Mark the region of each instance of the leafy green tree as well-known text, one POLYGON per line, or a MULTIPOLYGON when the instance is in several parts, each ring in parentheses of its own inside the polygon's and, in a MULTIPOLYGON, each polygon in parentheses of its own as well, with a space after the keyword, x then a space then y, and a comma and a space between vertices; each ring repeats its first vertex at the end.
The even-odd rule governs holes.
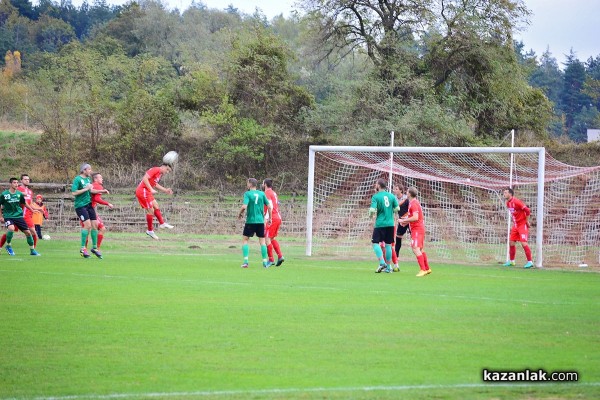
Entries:
POLYGON ((116 161, 123 163, 125 161, 133 163, 138 162, 148 162, 154 159, 159 159, 169 150, 176 145, 181 133, 179 116, 171 98, 163 93, 153 94, 144 89, 132 87, 124 102, 117 112, 118 135, 114 139, 114 141, 107 146, 107 150, 111 152, 116 161))
POLYGON ((208 111, 216 111, 222 104, 222 99, 227 95, 227 87, 219 78, 217 71, 209 67, 200 66, 195 70, 190 72, 183 76, 177 81, 176 94, 176 103, 179 109, 193 111, 201 113, 208 111))
POLYGON ((143 44, 139 37, 135 33, 131 27, 134 27, 137 19, 141 18, 144 12, 137 2, 132 2, 124 6, 117 16, 100 29, 96 34, 105 34, 121 42, 128 56, 133 57, 143 52, 143 44))
POLYGON ((591 101, 590 97, 585 94, 583 90, 586 79, 586 73, 584 64, 578 60, 573 52, 567 57, 564 74, 563 89, 559 98, 559 108, 565 113, 566 119, 566 127, 569 132, 569 136, 574 139, 580 135, 571 130, 574 124, 575 118, 581 111, 583 107, 590 105, 591 101))
POLYGON ((72 26, 61 20, 45 15, 41 15, 34 27, 36 44, 41 51, 50 52, 56 52, 64 45, 76 39, 76 36, 72 26))
POLYGON ((548 48, 542 55, 538 66, 532 73, 529 79, 530 84, 534 87, 542 89, 547 97, 556 105, 558 105, 560 100, 559 96, 563 86, 563 74, 559 68, 557 60, 552 55, 548 48))
POLYGON ((588 107, 584 106, 579 113, 574 116, 573 120, 573 124, 569 130, 569 137, 574 141, 580 143, 587 142, 587 129, 591 129, 597 127, 598 122, 600 122, 600 113, 596 107, 592 106, 588 107))
POLYGON ((294 56, 284 43, 255 19, 247 30, 241 32, 234 41, 227 72, 228 93, 231 101, 236 107, 241 117, 253 119, 268 131, 276 134, 276 140, 269 141, 263 150, 266 155, 265 166, 267 172, 272 173, 280 168, 276 160, 292 157, 300 151, 299 149, 306 137, 302 117, 303 113, 314 106, 314 100, 307 90, 297 85, 293 77, 288 70, 288 61, 294 56))
POLYGON ((600 109, 600 55, 594 58, 590 57, 586 63, 586 79, 583 90, 586 95, 590 97, 593 102, 594 106, 598 109, 600 109))
POLYGON ((264 148, 272 138, 273 134, 269 128, 262 127, 259 123, 251 118, 241 117, 235 107, 225 96, 218 110, 214 112, 210 111, 203 113, 202 120, 212 132, 210 142, 212 143, 206 156, 210 168, 214 171, 224 171, 228 179, 233 181, 241 177, 246 176, 265 175, 264 154, 264 148))
POLYGON ((7 2, 11 4, 18 10, 20 15, 24 17, 32 20, 37 19, 37 15, 35 11, 34 7, 31 1, 27 0, 11 0, 7 2))

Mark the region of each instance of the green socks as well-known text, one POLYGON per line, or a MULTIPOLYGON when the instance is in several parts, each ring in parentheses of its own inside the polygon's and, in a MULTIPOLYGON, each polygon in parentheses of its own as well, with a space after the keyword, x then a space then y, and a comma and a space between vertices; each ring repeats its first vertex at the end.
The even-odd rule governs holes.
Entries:
POLYGON ((94 249, 97 248, 98 231, 97 229, 93 229, 91 230, 92 244, 94 249))
POLYGON ((249 254, 249 248, 248 244, 244 244, 242 247, 242 249, 244 261, 246 263, 248 262, 249 254))
POLYGON ((266 243, 265 245, 261 245, 261 253, 263 261, 263 262, 267 262, 268 260, 268 255, 266 243))
POLYGON ((383 258, 383 253, 379 244, 377 243, 373 243, 373 248, 374 252, 380 263, 381 264, 383 264, 384 263, 383 258))
POLYGON ((86 247, 86 243, 88 236, 88 230, 84 228, 82 228, 81 231, 81 248, 85 248, 86 247))
POLYGON ((386 264, 391 264, 392 260, 392 248, 390 244, 386 244, 385 247, 385 256, 386 264))

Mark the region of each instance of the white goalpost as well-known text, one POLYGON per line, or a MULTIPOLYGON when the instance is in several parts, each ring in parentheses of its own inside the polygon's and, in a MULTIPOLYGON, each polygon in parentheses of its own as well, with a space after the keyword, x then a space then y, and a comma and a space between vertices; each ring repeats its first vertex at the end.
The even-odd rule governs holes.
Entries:
POLYGON ((381 178, 406 186, 416 186, 419 191, 427 226, 426 245, 431 258, 479 263, 506 262, 507 226, 510 222, 502 194, 504 188, 515 186, 515 196, 523 200, 532 210, 530 240, 536 266, 541 268, 550 259, 551 265, 600 264, 600 211, 593 205, 600 204, 600 167, 574 167, 559 162, 550 157, 543 147, 432 147, 310 146, 306 230, 306 255, 311 255, 316 251, 325 254, 364 254, 373 223, 366 215, 375 180, 381 178), (584 236, 580 244, 572 239, 576 235, 584 236), (564 210, 571 203, 571 211, 564 210))

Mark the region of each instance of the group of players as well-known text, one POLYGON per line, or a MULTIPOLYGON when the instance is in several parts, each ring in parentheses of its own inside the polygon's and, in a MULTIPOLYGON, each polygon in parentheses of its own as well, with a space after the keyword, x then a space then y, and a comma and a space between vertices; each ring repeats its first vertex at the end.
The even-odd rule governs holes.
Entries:
POLYGON ((420 269, 417 277, 423 277, 432 273, 429 266, 427 256, 424 250, 425 227, 423 213, 418 197, 417 188, 409 187, 405 194, 402 185, 397 185, 394 189, 394 193, 387 192, 387 182, 381 178, 376 181, 375 186, 376 193, 372 197, 369 212, 371 216, 376 216, 372 237, 372 245, 379 264, 375 272, 379 273, 384 272, 388 273, 400 271, 397 259, 401 247, 403 235, 410 229, 411 241, 410 245, 417 259, 420 269), (398 226, 396 227, 395 213, 398 212, 398 226), (397 197, 400 197, 400 202, 397 197))
MULTIPOLYGON (((418 190, 413 187, 409 187, 405 195, 403 185, 395 185, 393 194, 387 191, 387 182, 383 179, 378 179, 375 185, 376 194, 371 197, 370 216, 377 215, 372 236, 373 249, 379 264, 375 272, 379 273, 384 272, 389 273, 399 271, 398 258, 403 236, 409 227, 411 238, 410 245, 417 259, 420 270, 416 276, 421 278, 432 273, 429 265, 427 255, 424 250, 425 228, 423 212, 418 198, 418 190), (398 219, 396 224, 395 215, 398 211, 398 219), (391 249, 395 242, 395 248, 391 249)), ((513 188, 508 188, 503 191, 503 195, 512 218, 513 224, 509 238, 509 258, 504 266, 509 267, 515 265, 516 247, 516 242, 520 242, 526 255, 527 261, 523 268, 533 268, 532 255, 528 243, 528 237, 530 209, 520 200, 515 197, 513 188)))
MULTIPOLYGON (((265 179, 262 183, 263 191, 257 190, 258 181, 252 178, 247 181, 248 192, 244 194, 244 204, 240 213, 240 218, 247 209, 247 218, 243 233, 244 241, 242 248, 245 261, 242 267, 247 268, 249 251, 248 241, 255 233, 260 239, 263 267, 281 266, 285 259, 276 239, 282 220, 279 210, 279 203, 277 195, 273 189, 273 180, 265 179), (274 260, 274 250, 278 259, 274 260)), ((99 172, 92 172, 91 164, 85 163, 80 166, 79 173, 74 179, 71 186, 71 193, 74 197, 74 209, 81 226, 80 255, 85 258, 91 258, 90 252, 98 258, 103 259, 100 249, 106 228, 97 211, 97 205, 103 205, 112 210, 113 205, 102 198, 102 194, 110 194, 103 186, 103 177, 99 172), (87 249, 90 236, 93 243, 89 253, 87 249)), ((11 245, 14 233, 19 230, 25 234, 31 255, 40 256, 36 249, 37 241, 32 214, 40 211, 32 208, 33 191, 29 188, 30 177, 23 173, 20 184, 17 178, 10 178, 10 188, 2 193, 0 199, 0 221, 5 225, 7 232, 0 240, 0 251, 6 242, 6 252, 12 256, 16 255, 11 245)), ((173 165, 166 163, 146 171, 136 189, 136 197, 141 207, 145 210, 147 226, 146 234, 155 240, 159 239, 153 228, 155 217, 160 228, 173 229, 173 225, 168 224, 164 219, 154 195, 159 191, 168 194, 173 194, 173 190, 159 184, 162 175, 172 172, 173 165)))
MULTIPOLYGON (((109 194, 108 190, 103 187, 103 176, 97 172, 92 172, 91 164, 85 163, 79 168, 79 173, 72 182, 71 193, 74 197, 74 205, 76 214, 81 226, 81 240, 80 255, 85 258, 92 257, 87 249, 89 238, 93 239, 90 252, 99 258, 103 258, 100 248, 106 228, 101 218, 97 215, 96 208, 98 204, 113 208, 112 204, 102 199, 102 194, 109 194)), ((22 174, 20 184, 18 178, 9 178, 10 187, 0 194, 0 221, 6 228, 7 232, 0 239, 0 251, 6 243, 6 252, 12 256, 16 255, 11 245, 14 233, 20 230, 24 233, 32 256, 40 256, 36 249, 37 239, 32 215, 41 211, 32 207, 33 193, 29 186, 30 178, 27 174, 22 174)), ((169 188, 165 188, 158 184, 161 175, 172 171, 172 165, 164 164, 159 167, 152 168, 146 172, 136 190, 136 196, 142 208, 146 210, 146 218, 149 227, 146 234, 154 239, 158 240, 158 236, 153 232, 153 215, 158 219, 160 227, 170 229, 174 227, 164 221, 157 203, 153 196, 157 189, 169 194, 174 192, 169 188)))
MULTIPOLYGON (((88 240, 91 235, 92 241, 91 253, 102 259, 100 247, 105 229, 103 221, 96 213, 96 204, 102 204, 112 209, 113 205, 101 199, 101 194, 109 194, 108 190, 103 187, 103 179, 100 173, 93 173, 90 164, 85 163, 80 166, 80 173, 73 181, 71 191, 74 197, 74 205, 76 213, 81 225, 81 246, 80 253, 82 257, 87 258, 91 257, 87 250, 88 240)), ((155 240, 159 239, 153 228, 153 220, 156 216, 160 228, 173 229, 173 225, 168 224, 164 219, 154 195, 159 191, 168 194, 174 194, 172 189, 161 186, 159 182, 163 174, 171 173, 173 166, 164 162, 161 166, 151 168, 146 171, 136 189, 136 197, 140 205, 146 212, 147 229, 146 234, 155 240)))
POLYGON ((282 220, 279 210, 279 202, 278 197, 273 188, 273 180, 266 178, 262 183, 262 187, 263 191, 258 190, 258 180, 250 177, 247 181, 247 190, 244 194, 243 199, 243 203, 238 214, 240 220, 246 212, 246 219, 243 231, 242 251, 243 259, 242 268, 249 268, 249 238, 256 234, 259 239, 263 267, 268 268, 273 265, 281 266, 285 259, 282 253, 278 242, 276 239, 282 220), (273 251, 274 249, 278 258, 275 263, 273 251))
MULTIPOLYGON (((373 249, 378 261, 377 273, 399 271, 398 258, 404 234, 410 229, 411 240, 410 245, 420 268, 418 278, 432 273, 424 248, 425 236, 425 226, 423 213, 416 188, 410 186, 405 193, 402 185, 396 185, 392 194, 387 189, 387 182, 383 179, 378 179, 375 184, 376 193, 372 196, 369 214, 376 217, 372 238, 373 249), (395 218, 396 211, 399 218, 395 218)), ((265 179, 262 183, 262 191, 258 189, 258 180, 249 177, 238 219, 246 213, 242 246, 243 261, 242 268, 249 268, 249 238, 256 234, 260 242, 263 267, 280 266, 285 260, 276 238, 282 221, 279 211, 279 202, 271 179, 265 179), (274 258, 273 250, 277 255, 277 262, 274 258)), ((93 173, 90 164, 84 163, 72 183, 71 192, 74 197, 74 207, 81 226, 81 240, 80 255, 85 258, 91 257, 87 250, 90 235, 92 239, 91 253, 102 259, 100 248, 104 236, 105 225, 95 211, 98 204, 113 208, 112 204, 101 198, 102 194, 110 194, 103 186, 103 176, 97 172, 93 173)), ((30 177, 23 173, 20 184, 18 178, 10 178, 10 187, 0 195, 0 220, 8 230, 0 239, 0 251, 6 243, 6 251, 11 257, 15 255, 11 243, 15 232, 19 230, 24 233, 32 256, 40 256, 36 249, 37 242, 32 215, 41 211, 32 207, 33 193, 29 186, 30 177)), ((159 184, 162 175, 172 172, 174 166, 164 162, 161 166, 148 169, 136 189, 136 198, 146 213, 147 235, 155 240, 159 239, 153 228, 153 221, 155 216, 160 228, 173 229, 164 219, 154 195, 159 191, 171 195, 174 191, 159 184)), ((532 255, 528 243, 528 236, 530 209, 520 200, 515 197, 513 188, 506 188, 503 193, 507 207, 513 219, 509 240, 509 259, 503 266, 515 266, 516 242, 520 242, 527 258, 524 268, 533 268, 532 255)))

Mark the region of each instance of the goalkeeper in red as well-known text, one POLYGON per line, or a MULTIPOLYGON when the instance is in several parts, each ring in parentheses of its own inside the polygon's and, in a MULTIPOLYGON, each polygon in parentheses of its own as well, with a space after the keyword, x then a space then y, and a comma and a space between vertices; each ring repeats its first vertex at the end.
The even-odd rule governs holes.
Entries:
POLYGON ((504 190, 503 194, 506 201, 506 205, 512 217, 513 223, 509 238, 509 261, 502 265, 509 267, 515 265, 516 247, 516 242, 520 242, 527 258, 527 262, 524 266, 524 268, 529 268, 533 267, 532 256, 530 247, 528 245, 529 217, 531 213, 530 209, 519 199, 514 196, 514 189, 508 188, 504 190))
POLYGON ((394 243, 395 229, 395 214, 399 209, 398 201, 394 195, 387 191, 387 182, 380 178, 375 185, 376 194, 372 196, 369 212, 370 216, 377 215, 372 237, 372 244, 375 254, 379 261, 379 265, 375 272, 379 273, 383 272, 392 273, 392 243, 394 243), (380 246, 380 242, 385 242, 385 258, 380 246))

